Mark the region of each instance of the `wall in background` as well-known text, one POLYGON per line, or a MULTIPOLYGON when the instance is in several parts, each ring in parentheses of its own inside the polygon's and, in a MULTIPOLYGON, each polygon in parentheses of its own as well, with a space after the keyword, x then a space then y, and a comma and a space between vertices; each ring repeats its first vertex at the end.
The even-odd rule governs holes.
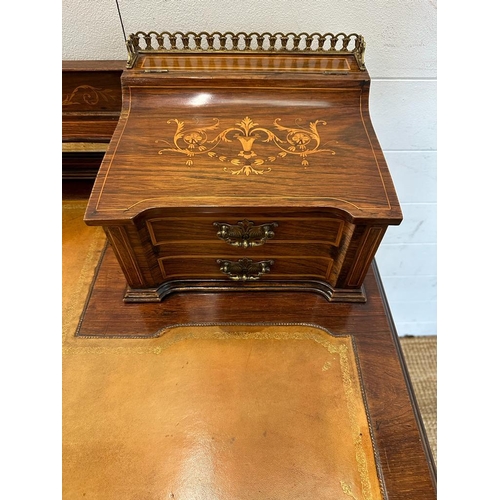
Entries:
MULTIPOLYGON (((436 127, 437 71, 436 0, 351 0, 347 1, 313 0, 308 2, 289 0, 239 2, 226 0, 185 1, 175 0, 118 0, 126 33, 154 30, 159 31, 306 32, 358 33, 364 36, 367 46, 365 61, 372 80, 370 110, 372 120, 396 186, 404 214, 404 221, 400 226, 390 227, 376 256, 399 335, 437 335, 436 316, 437 275, 436 266, 436 216, 437 134, 436 127)), ((62 60, 109 59, 126 59, 127 55, 115 0, 62 0, 62 60)))

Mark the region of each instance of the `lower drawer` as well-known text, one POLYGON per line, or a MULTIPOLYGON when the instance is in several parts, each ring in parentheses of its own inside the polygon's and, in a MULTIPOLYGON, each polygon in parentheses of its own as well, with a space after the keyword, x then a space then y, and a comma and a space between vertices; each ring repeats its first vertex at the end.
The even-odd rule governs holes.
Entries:
POLYGON ((310 256, 312 257, 280 256, 276 258, 270 258, 264 255, 248 257, 236 257, 232 255, 223 255, 216 257, 186 256, 176 255, 158 258, 158 262, 164 279, 224 279, 240 281, 252 280, 315 279, 328 280, 332 271, 333 259, 326 257, 310 256))

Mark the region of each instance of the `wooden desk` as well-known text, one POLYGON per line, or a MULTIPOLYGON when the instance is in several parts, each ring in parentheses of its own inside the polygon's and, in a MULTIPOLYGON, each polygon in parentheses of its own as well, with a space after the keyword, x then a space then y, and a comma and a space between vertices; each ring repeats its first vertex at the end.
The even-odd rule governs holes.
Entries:
MULTIPOLYGON (((430 500, 436 498, 435 470, 398 341, 373 257, 388 225, 400 223, 402 216, 392 181, 368 115, 369 77, 362 61, 362 39, 356 38, 355 51, 341 50, 334 54, 275 54, 271 56, 228 54, 169 54, 136 50, 130 69, 122 76, 123 110, 89 200, 84 222, 104 227, 110 243, 102 256, 77 328, 68 336, 67 354, 126 352, 131 344, 137 350, 181 325, 244 325, 257 327, 305 325, 352 340, 377 459, 377 474, 386 500, 430 500), (270 256, 258 270, 237 272, 226 261, 254 255, 264 246, 270 256), (276 260, 278 279, 266 275, 276 260), (219 270, 230 277, 213 278, 219 270)), ((192 464, 178 476, 222 479, 230 492, 232 480, 253 480, 223 461, 220 471, 213 471, 214 456, 221 447, 206 447, 202 459, 183 462, 192 464)), ((102 451, 100 441, 88 448, 93 471, 100 471, 98 449, 114 481, 121 480, 114 454, 120 451, 116 443, 102 451)), ((93 387, 72 374, 80 365, 70 362, 68 376, 83 395, 73 404, 92 402, 93 387)), ((145 366, 133 360, 126 375, 131 385, 145 366)), ((104 396, 124 382, 110 372, 110 385, 99 383, 104 396)), ((92 418, 98 424, 100 411, 107 415, 111 402, 102 396, 92 418)), ((280 476, 282 481, 297 481, 300 466, 280 476)), ((136 443, 146 462, 152 458, 143 440, 136 443)), ((87 374, 90 380, 102 364, 97 356, 87 374)), ((361 500, 372 498, 369 493, 357 498, 346 484, 343 494, 361 500)), ((190 434, 202 433, 203 418, 196 420, 190 434)), ((315 435, 312 449, 321 451, 322 435, 315 435)), ((300 476, 302 492, 313 478, 300 476)), ((150 498, 159 498, 164 492, 154 490, 150 498)), ((159 473, 157 468, 150 479, 154 485, 159 473)), ((87 483, 80 475, 77 490, 87 483)), ((304 388, 306 393, 315 389, 313 382, 304 388)), ((269 489, 264 489, 261 497, 269 500, 269 489)), ((192 397, 203 399, 204 394, 196 391, 192 397)), ((76 419, 82 428, 92 426, 76 419)), ((127 473, 127 481, 137 471, 127 473)))

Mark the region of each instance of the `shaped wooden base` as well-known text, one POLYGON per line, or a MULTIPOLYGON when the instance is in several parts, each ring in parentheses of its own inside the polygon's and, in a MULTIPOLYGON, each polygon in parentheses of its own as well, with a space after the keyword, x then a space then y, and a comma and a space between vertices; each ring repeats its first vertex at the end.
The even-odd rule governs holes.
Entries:
POLYGON ((329 302, 355 302, 362 303, 367 301, 363 285, 358 289, 340 289, 331 287, 328 283, 319 281, 295 281, 251 282, 245 283, 243 287, 241 283, 224 280, 173 280, 162 284, 159 288, 141 289, 127 288, 124 297, 124 301, 129 303, 148 302, 159 302, 174 293, 191 291, 200 293, 211 292, 272 292, 287 293, 291 291, 296 292, 306 292, 317 293, 329 302))

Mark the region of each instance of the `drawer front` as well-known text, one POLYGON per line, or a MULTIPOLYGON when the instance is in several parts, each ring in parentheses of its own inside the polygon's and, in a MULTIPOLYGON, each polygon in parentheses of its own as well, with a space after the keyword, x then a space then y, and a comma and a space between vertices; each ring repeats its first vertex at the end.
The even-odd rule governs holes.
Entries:
POLYGON ((223 279, 240 281, 298 279, 298 280, 317 279, 325 280, 329 277, 333 263, 332 259, 325 257, 305 257, 283 256, 272 259, 265 255, 258 255, 250 257, 236 257, 232 255, 222 255, 216 258, 212 257, 173 255, 158 258, 159 265, 165 280, 172 279, 223 279))
POLYGON ((226 218, 214 216, 190 217, 162 217, 147 219, 146 226, 152 243, 156 246, 160 246, 175 242, 190 242, 194 245, 217 241, 227 245, 243 248, 247 248, 269 244, 285 243, 290 244, 306 242, 339 246, 344 225, 344 220, 328 217, 267 217, 261 214, 254 217, 250 216, 241 218, 231 217, 226 218))

